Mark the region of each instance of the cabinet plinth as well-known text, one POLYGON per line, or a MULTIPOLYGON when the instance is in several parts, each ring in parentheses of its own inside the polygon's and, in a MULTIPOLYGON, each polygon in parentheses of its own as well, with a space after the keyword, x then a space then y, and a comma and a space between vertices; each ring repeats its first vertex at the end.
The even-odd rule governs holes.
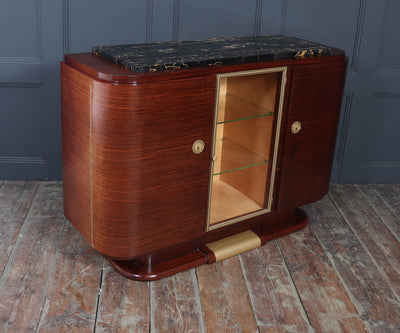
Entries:
POLYGON ((137 280, 154 280, 249 249, 262 244, 269 240, 300 229, 306 225, 307 217, 298 207, 320 199, 328 190, 347 61, 342 51, 332 49, 329 55, 301 58, 221 64, 163 71, 134 72, 90 53, 67 55, 61 65, 64 210, 67 218, 96 250, 105 256, 122 275, 137 280))

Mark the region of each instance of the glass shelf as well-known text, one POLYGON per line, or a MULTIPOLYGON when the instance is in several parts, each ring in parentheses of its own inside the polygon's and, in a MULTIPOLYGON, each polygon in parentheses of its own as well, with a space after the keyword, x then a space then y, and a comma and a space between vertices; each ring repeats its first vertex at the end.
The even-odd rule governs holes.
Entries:
POLYGON ((223 74, 217 76, 217 94, 216 113, 214 127, 213 158, 210 184, 208 216, 208 231, 220 227, 269 212, 271 208, 274 175, 276 164, 277 146, 273 144, 279 140, 278 136, 282 111, 283 91, 282 79, 286 72, 285 67, 223 74))
POLYGON ((273 111, 261 106, 254 103, 249 102, 244 99, 228 93, 228 94, 221 96, 220 97, 225 105, 225 112, 218 112, 217 124, 221 124, 226 123, 237 121, 250 119, 258 117, 271 116, 273 115, 273 111))
MULTIPOLYGON (((242 146, 237 144, 231 140, 227 138, 222 139, 222 154, 220 158, 220 167, 216 170, 214 169, 213 175, 217 175, 225 173, 243 169, 255 166, 268 163, 268 160, 262 156, 253 152, 242 146)), ((217 155, 214 159, 214 162, 218 162, 219 157, 217 155)))

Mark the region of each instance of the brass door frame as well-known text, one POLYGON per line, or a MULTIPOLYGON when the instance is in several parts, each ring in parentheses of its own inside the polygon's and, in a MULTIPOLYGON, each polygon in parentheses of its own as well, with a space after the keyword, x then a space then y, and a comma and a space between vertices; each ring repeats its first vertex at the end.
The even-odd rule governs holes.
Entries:
POLYGON ((271 212, 273 197, 277 159, 280 133, 283 108, 284 96, 285 88, 287 80, 287 69, 286 65, 281 67, 278 67, 245 71, 226 73, 216 75, 217 82, 216 89, 216 95, 214 113, 214 121, 212 151, 210 170, 210 177, 209 190, 207 214, 207 220, 206 231, 210 231, 219 228, 242 221, 247 219, 265 214, 271 212), (219 101, 220 79, 222 78, 253 75, 269 73, 275 73, 278 72, 282 73, 281 78, 280 93, 276 125, 274 145, 269 191, 266 206, 266 208, 251 213, 245 214, 210 226, 211 200, 215 151, 215 145, 217 126, 218 109, 219 101))

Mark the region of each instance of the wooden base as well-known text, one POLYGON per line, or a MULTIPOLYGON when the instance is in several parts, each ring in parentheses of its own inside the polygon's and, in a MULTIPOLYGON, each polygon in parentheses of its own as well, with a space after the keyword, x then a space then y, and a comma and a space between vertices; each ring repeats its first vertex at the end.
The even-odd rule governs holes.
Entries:
MULTIPOLYGON (((199 266, 203 264, 210 264, 218 261, 214 252, 206 244, 193 252, 179 257, 152 264, 153 255, 148 255, 145 260, 134 260, 126 261, 116 260, 106 257, 113 267, 122 275, 130 279, 141 281, 149 281, 158 280, 185 270, 199 266)), ((308 222, 308 217, 301 209, 297 208, 291 218, 252 231, 255 236, 259 238, 260 244, 263 245, 268 241, 304 228, 308 222)), ((232 251, 232 256, 240 253, 232 251)), ((221 242, 227 241, 224 238, 221 242)))

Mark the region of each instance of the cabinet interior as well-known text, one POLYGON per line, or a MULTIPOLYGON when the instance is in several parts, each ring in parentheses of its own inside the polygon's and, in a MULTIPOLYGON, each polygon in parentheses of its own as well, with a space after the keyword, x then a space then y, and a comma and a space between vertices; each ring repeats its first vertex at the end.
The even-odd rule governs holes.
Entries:
POLYGON ((274 147, 273 148, 276 115, 279 109, 281 80, 283 73, 282 69, 270 69, 266 70, 224 74, 218 76, 214 137, 212 172, 210 185, 209 226, 211 228, 246 218, 251 214, 268 210, 269 193, 272 189, 270 185, 274 147))

